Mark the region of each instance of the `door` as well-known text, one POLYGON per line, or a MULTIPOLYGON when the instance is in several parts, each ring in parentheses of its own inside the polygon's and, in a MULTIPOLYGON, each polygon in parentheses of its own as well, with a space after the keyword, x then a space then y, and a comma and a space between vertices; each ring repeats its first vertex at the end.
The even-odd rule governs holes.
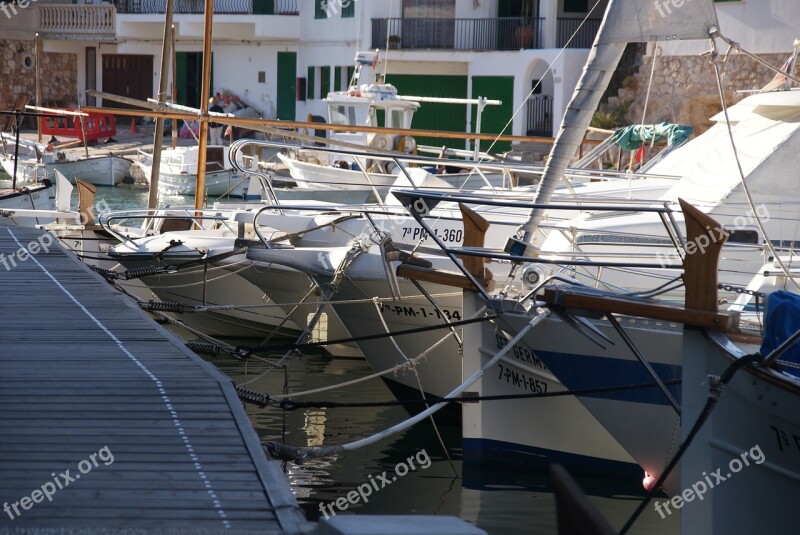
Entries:
MULTIPOLYGON (((176 103, 195 108, 200 108, 200 100, 202 88, 202 69, 203 63, 202 52, 178 52, 176 55, 176 72, 177 92, 176 103)), ((213 67, 213 53, 212 51, 211 66, 211 77, 210 86, 213 97, 214 86, 213 67)))
MULTIPOLYGON (((467 98, 468 76, 448 75, 411 75, 389 74, 386 81, 396 86, 400 95, 454 98, 467 98)), ((467 112, 466 105, 460 104, 422 103, 420 107, 413 117, 412 128, 419 129, 465 132, 466 128, 467 112)), ((416 142, 423 145, 431 145, 439 147, 445 145, 449 147, 462 149, 465 145, 463 140, 453 139, 442 139, 418 137, 416 142)))
POLYGON ((277 101, 276 105, 277 111, 277 118, 283 120, 296 120, 296 102, 297 96, 296 92, 297 74, 297 54, 294 52, 278 52, 277 65, 277 101))
MULTIPOLYGON (((97 87, 97 83, 96 48, 92 47, 86 47, 85 52, 85 86, 87 90, 91 89, 96 91, 97 87)), ((96 106, 96 98, 91 96, 86 96, 86 102, 88 106, 96 106)))
MULTIPOLYGON (((501 132, 511 119, 514 111, 514 76, 472 76, 472 98, 482 97, 503 101, 501 106, 486 106, 482 115, 481 133, 503 134, 513 134, 512 130, 501 132)), ((498 142, 493 145, 490 140, 482 140, 481 145, 481 150, 486 151, 491 147, 491 151, 498 154, 510 150, 511 142, 498 142)), ((472 118, 473 132, 477 124, 477 106, 472 106, 472 118)))
MULTIPOLYGON (((145 100, 153 96, 153 55, 133 55, 105 54, 103 58, 102 83, 104 92, 141 100, 145 100)), ((106 100, 104 106, 124 108, 133 108, 134 106, 113 102, 106 100)))

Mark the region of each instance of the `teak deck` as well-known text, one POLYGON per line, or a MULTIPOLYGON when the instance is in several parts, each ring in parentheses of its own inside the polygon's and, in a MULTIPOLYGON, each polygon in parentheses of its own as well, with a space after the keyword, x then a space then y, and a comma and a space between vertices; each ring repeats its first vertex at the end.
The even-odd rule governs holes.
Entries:
MULTIPOLYGON (((19 528, 157 528, 169 530, 258 530, 263 533, 299 533, 308 525, 278 465, 267 459, 228 378, 188 350, 176 339, 54 242, 49 251, 34 256, 6 270, 0 256, 0 508, 7 502, 11 512, 0 510, 0 530, 19 528), (17 505, 20 515, 12 519, 11 505, 57 478, 68 469, 75 480, 53 494, 51 499, 17 505), (94 456, 99 465, 82 474, 78 464, 107 446, 114 460, 106 466, 107 455, 94 456)), ((40 230, 0 226, 0 253, 8 256, 44 235, 40 230)))

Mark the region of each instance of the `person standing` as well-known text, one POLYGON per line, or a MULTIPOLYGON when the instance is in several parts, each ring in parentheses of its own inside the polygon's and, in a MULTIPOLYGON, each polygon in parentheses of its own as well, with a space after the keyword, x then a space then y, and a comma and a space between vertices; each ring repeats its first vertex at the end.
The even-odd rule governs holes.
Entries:
MULTIPOLYGON (((214 122, 210 122, 209 127, 209 145, 224 145, 224 140, 222 134, 223 128, 222 124, 214 122)), ((209 112, 224 113, 224 109, 219 105, 218 101, 214 96, 209 99, 210 108, 209 106, 209 112)))

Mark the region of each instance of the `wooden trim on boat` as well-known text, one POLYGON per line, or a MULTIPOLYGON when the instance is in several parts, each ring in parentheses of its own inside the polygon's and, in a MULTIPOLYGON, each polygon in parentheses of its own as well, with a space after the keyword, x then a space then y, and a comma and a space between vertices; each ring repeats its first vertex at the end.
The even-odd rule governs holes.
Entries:
POLYGON ((79 203, 79 212, 86 226, 91 226, 95 224, 94 213, 93 214, 95 196, 97 189, 95 185, 78 179, 76 179, 76 185, 78 189, 79 203))
MULTIPOLYGON (((469 247, 480 248, 484 247, 485 241, 485 235, 491 224, 486 219, 463 203, 460 203, 459 206, 462 216, 464 231, 463 247, 469 247)), ((460 257, 464 266, 467 271, 478 279, 485 278, 489 280, 493 279, 493 274, 485 268, 487 258, 465 255, 460 257)))
MULTIPOLYGON (((397 276, 409 279, 438 284, 469 290, 477 290, 471 280, 461 273, 428 268, 407 264, 401 264, 396 271, 397 276)), ((476 279, 486 291, 490 292, 494 290, 495 284, 494 280, 481 277, 476 277, 476 279)))
POLYGON ((574 309, 647 318, 689 325, 721 331, 734 330, 739 326, 739 312, 724 312, 690 309, 658 302, 631 299, 630 297, 605 294, 582 292, 580 287, 560 287, 562 288, 546 289, 542 300, 549 304, 570 309, 574 309))
POLYGON ((687 233, 687 242, 683 261, 684 271, 683 277, 685 288, 685 305, 687 309, 711 311, 718 311, 717 280, 719 257, 722 248, 729 235, 721 225, 709 216, 682 199, 678 199, 684 215, 687 233))

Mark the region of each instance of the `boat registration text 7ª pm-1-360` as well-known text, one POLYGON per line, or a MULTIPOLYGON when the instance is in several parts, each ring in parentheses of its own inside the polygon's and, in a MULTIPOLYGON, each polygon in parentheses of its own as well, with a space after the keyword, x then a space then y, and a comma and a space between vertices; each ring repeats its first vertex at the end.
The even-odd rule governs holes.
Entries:
MULTIPOLYGON (((456 228, 434 228, 433 230, 436 237, 445 243, 461 243, 463 239, 463 230, 456 228)), ((422 227, 402 227, 402 237, 415 240, 427 241, 430 236, 422 227)))

